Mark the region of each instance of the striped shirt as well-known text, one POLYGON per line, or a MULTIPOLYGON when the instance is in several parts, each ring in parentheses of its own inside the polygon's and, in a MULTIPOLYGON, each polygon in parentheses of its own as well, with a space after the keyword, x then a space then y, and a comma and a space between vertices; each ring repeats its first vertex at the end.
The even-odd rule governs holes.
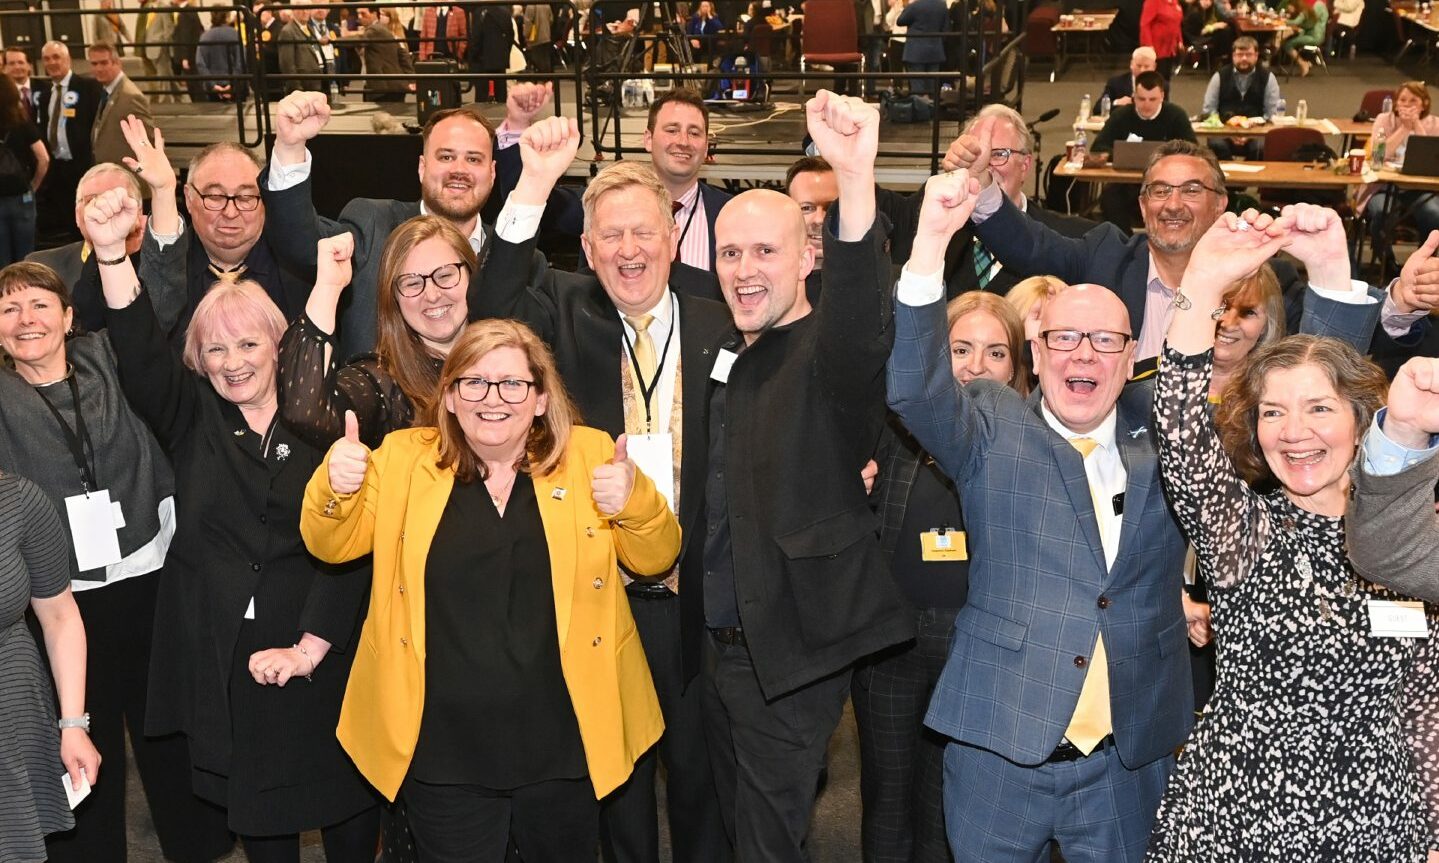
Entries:
POLYGON ((679 260, 688 265, 707 271, 711 269, 712 251, 710 247, 708 221, 700 186, 697 181, 686 193, 678 198, 676 202, 680 207, 675 214, 676 223, 681 232, 679 251, 679 260))

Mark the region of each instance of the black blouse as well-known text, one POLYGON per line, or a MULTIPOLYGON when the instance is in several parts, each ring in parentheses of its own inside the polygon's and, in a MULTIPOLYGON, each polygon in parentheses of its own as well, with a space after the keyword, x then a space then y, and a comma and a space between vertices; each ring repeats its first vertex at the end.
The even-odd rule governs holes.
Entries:
POLYGON ((425 574, 426 656, 425 702, 420 733, 409 775, 434 784, 475 784, 494 789, 510 789, 546 780, 583 777, 588 774, 579 728, 562 671, 547 542, 531 478, 518 475, 504 517, 499 515, 483 482, 455 483, 429 550, 425 574))

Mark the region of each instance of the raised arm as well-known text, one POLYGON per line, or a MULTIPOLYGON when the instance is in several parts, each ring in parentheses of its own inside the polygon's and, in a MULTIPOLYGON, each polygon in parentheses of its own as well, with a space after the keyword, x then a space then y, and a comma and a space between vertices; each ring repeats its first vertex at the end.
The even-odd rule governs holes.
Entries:
POLYGON ((308 550, 317 558, 328 563, 345 563, 371 553, 373 548, 375 517, 380 489, 381 471, 369 448, 360 442, 358 423, 353 414, 346 413, 344 437, 336 440, 306 486, 301 512, 300 531, 308 550))
POLYGON ((188 261, 188 243, 182 242, 185 227, 178 211, 176 173, 166 152, 163 135, 158 128, 154 129, 153 142, 143 121, 131 115, 121 121, 121 130, 134 155, 125 157, 125 164, 152 187, 151 214, 142 239, 139 277, 149 294, 162 332, 169 334, 176 326, 187 303, 188 261))
POLYGON ((1289 228, 1283 249, 1303 264, 1308 280, 1300 326, 1301 333, 1337 338, 1349 343, 1362 354, 1368 352, 1382 308, 1382 293, 1361 281, 1351 279, 1347 239, 1342 220, 1334 210, 1314 204, 1302 203, 1284 207, 1280 216, 1289 228))
POLYGON ((630 570, 640 575, 657 575, 665 572, 672 566, 680 551, 680 529, 673 514, 651 480, 641 472, 627 455, 627 435, 622 435, 603 453, 607 460, 593 469, 591 476, 591 495, 596 509, 610 521, 613 527, 612 537, 619 560, 630 570))
POLYGON ((297 90, 284 98, 273 110, 276 139, 268 168, 262 171, 259 182, 266 207, 265 236, 284 264, 307 273, 314 264, 312 257, 320 237, 338 234, 347 229, 343 225, 320 216, 314 207, 310 182, 313 162, 305 144, 318 135, 329 121, 331 112, 324 93, 297 90))

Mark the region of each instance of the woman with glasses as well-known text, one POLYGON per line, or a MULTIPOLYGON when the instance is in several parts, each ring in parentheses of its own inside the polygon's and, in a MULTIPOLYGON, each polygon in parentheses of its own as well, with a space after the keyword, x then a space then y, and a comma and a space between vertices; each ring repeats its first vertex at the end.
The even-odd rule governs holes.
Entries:
MULTIPOLYGON (((390 432, 410 426, 432 409, 441 366, 469 316, 466 295, 478 259, 468 241, 447 219, 422 214, 401 224, 389 236, 381 256, 378 278, 376 353, 355 356, 342 365, 334 355, 337 308, 349 278, 334 284, 316 284, 306 304, 305 313, 290 326, 280 344, 281 409, 284 421, 312 445, 323 448, 345 433, 345 411, 355 412, 362 442, 375 447, 390 432)), ((347 275, 354 242, 351 234, 341 234, 323 254, 342 261, 347 275)))
MULTIPOLYGON (((197 796, 227 811, 229 828, 241 837, 251 863, 298 860, 300 832, 320 828, 330 863, 370 863, 378 835, 378 800, 338 746, 333 733, 353 656, 367 579, 362 569, 329 570, 307 554, 298 530, 302 489, 323 455, 279 422, 277 395, 278 341, 285 327, 280 311, 256 282, 218 282, 201 301, 185 333, 183 358, 176 356, 132 267, 123 261, 101 268, 111 342, 126 399, 153 432, 174 466, 178 499, 176 538, 157 602, 147 732, 184 735, 191 755, 191 787, 197 796)), ((139 214, 138 203, 114 189, 95 198, 85 210, 86 228, 98 254, 123 241, 139 214)), ((319 281, 331 282, 337 267, 322 259, 319 281)))
POLYGON ((311 551, 334 564, 374 554, 371 601, 339 723, 339 740, 369 781, 388 799, 403 795, 420 859, 428 861, 503 861, 510 836, 526 863, 583 860, 595 856, 600 799, 628 779, 635 761, 658 739, 663 723, 618 567, 643 576, 666 571, 679 549, 679 527, 660 493, 627 457, 625 443, 579 425, 548 348, 523 324, 494 318, 469 326, 450 350, 423 420, 435 426, 396 432, 371 453, 352 419, 306 487, 300 529, 311 551))
MULTIPOLYGON (((1392 239, 1397 219, 1386 219, 1386 213, 1402 214, 1411 218, 1418 230, 1421 244, 1439 225, 1439 197, 1429 192, 1396 189, 1392 184, 1370 183, 1361 188, 1355 207, 1364 211, 1375 253, 1387 256, 1390 263, 1388 272, 1397 272, 1398 267, 1393 258, 1392 239)), ((1372 149, 1374 142, 1382 137, 1385 142, 1384 165, 1374 164, 1375 170, 1402 165, 1409 138, 1416 135, 1425 136, 1439 135, 1439 117, 1431 113, 1431 96, 1424 81, 1406 81, 1394 91, 1392 110, 1375 117, 1368 147, 1372 149)))

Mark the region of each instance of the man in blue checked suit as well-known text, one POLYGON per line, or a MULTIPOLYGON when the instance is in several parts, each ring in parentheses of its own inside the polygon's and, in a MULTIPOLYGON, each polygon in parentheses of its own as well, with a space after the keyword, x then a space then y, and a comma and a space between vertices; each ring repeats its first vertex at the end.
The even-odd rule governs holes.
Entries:
POLYGON ((1179 578, 1186 546, 1163 498, 1150 419, 1152 391, 1147 384, 1126 385, 1135 347, 1128 314, 1118 295, 1098 285, 1073 286, 1045 305, 1035 355, 1041 393, 1026 400, 1007 388, 980 381, 958 388, 945 355, 946 324, 940 276, 946 244, 967 218, 979 185, 962 172, 931 178, 912 255, 899 280, 895 344, 888 370, 889 404, 962 491, 971 561, 970 601, 957 617, 949 659, 925 722, 954 741, 946 751, 944 772, 946 825, 957 862, 1046 861, 1045 847, 1057 839, 1069 863, 1140 861, 1173 760, 1192 723, 1192 692, 1179 578))

